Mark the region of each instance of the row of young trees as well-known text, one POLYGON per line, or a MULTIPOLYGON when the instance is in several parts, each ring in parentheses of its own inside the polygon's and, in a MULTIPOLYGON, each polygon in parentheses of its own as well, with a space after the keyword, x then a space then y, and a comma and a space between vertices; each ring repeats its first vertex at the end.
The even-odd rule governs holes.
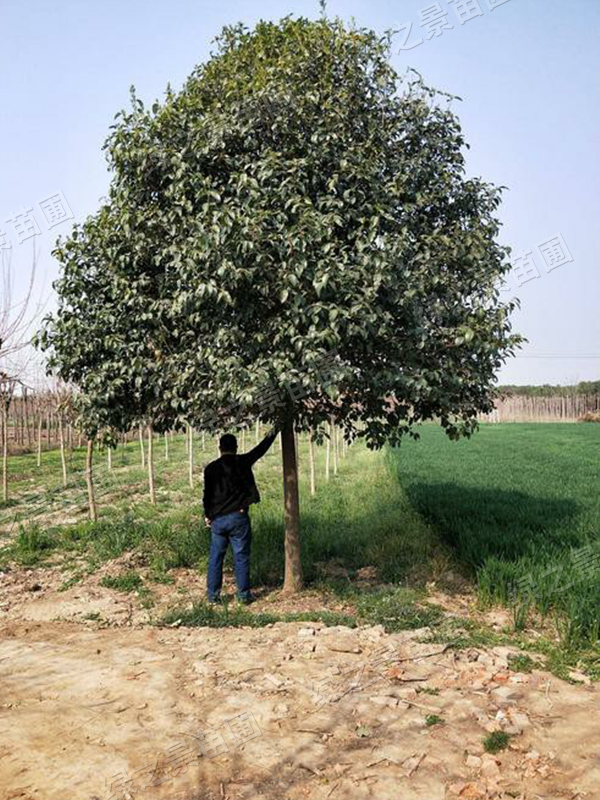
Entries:
POLYGON ((600 395, 600 380, 595 381, 582 381, 573 385, 552 385, 548 384, 538 385, 520 385, 508 384, 498 386, 498 392, 501 398, 515 396, 540 397, 571 397, 576 395, 583 396, 595 396, 600 395))
MULTIPOLYGON (((151 504, 157 504, 155 473, 156 458, 161 456, 167 464, 172 460, 173 440, 176 435, 182 435, 184 431, 166 431, 161 435, 154 432, 152 426, 139 425, 136 429, 125 432, 105 431, 94 439, 85 440, 84 433, 77 428, 75 396, 65 388, 34 395, 36 401, 32 405, 32 427, 37 434, 35 445, 38 467, 42 466, 42 454, 45 449, 59 449, 62 485, 65 489, 77 483, 82 473, 72 469, 73 451, 85 444, 87 450, 85 472, 88 496, 88 512, 91 520, 96 522, 98 515, 94 476, 94 452, 103 451, 106 459, 103 472, 109 483, 119 465, 115 458, 119 447, 124 448, 128 442, 139 441, 139 466, 147 471, 148 493, 151 504), (47 433, 44 449, 42 432, 45 425, 47 433), (54 443, 51 431, 53 422, 56 429, 54 443)), ((196 455, 199 449, 202 461, 218 456, 218 437, 207 436, 205 431, 197 431, 189 424, 184 428, 187 479, 191 490, 197 488, 196 455)), ((339 461, 347 453, 347 444, 334 424, 330 424, 325 444, 324 478, 328 482, 331 474, 337 474, 339 461)), ((309 432, 307 472, 311 496, 316 493, 317 479, 315 444, 313 436, 309 432)), ((238 431, 239 444, 242 452, 260 440, 262 433, 260 421, 251 429, 245 427, 238 431)), ((8 501, 8 453, 4 446, 12 417, 8 416, 8 426, 4 418, 0 427, 0 435, 5 455, 3 462, 3 501, 8 501)), ((15 431, 20 431, 23 444, 28 440, 22 424, 25 412, 22 408, 12 416, 15 431)), ((27 402, 27 394, 14 399, 10 407, 14 410, 27 402)), ((281 450, 281 437, 277 438, 275 448, 281 450)), ((296 451, 300 434, 296 432, 296 451)))
MULTIPOLYGON (((139 438, 140 467, 147 471, 148 496, 151 504, 156 504, 157 500, 155 473, 157 456, 163 458, 167 463, 171 460, 172 442, 174 436, 181 432, 167 431, 160 435, 155 432, 151 426, 141 427, 118 438, 123 446, 128 439, 139 438)), ((205 432, 195 431, 191 424, 185 427, 185 447, 188 483, 191 489, 197 488, 196 479, 197 471, 195 461, 199 450, 204 462, 209 460, 211 451, 218 457, 218 437, 207 436, 205 432)), ((87 443, 86 478, 88 494, 88 510, 90 519, 96 522, 98 515, 94 484, 93 453, 99 446, 106 451, 105 475, 110 476, 115 467, 113 454, 117 449, 116 436, 112 441, 102 447, 101 442, 90 439, 87 443)), ((349 446, 338 427, 330 423, 327 436, 322 444, 325 450, 323 477, 327 483, 331 476, 337 474, 341 459, 346 456, 349 446)), ((306 435, 308 447, 308 458, 306 468, 310 494, 316 495, 318 479, 315 435, 309 431, 306 435)), ((244 428, 237 432, 241 452, 245 451, 254 436, 257 444, 261 436, 261 426, 258 421, 254 429, 244 428)), ((305 434, 297 431, 295 435, 295 443, 296 455, 299 451, 299 439, 305 434)), ((282 450, 282 439, 281 435, 276 439, 275 449, 282 450)))
POLYGON ((12 249, 0 249, 0 450, 2 461, 2 498, 8 501, 8 463, 11 439, 31 437, 27 379, 32 359, 31 337, 41 310, 41 303, 36 301, 34 296, 37 262, 37 254, 34 241, 32 245, 32 256, 30 266, 21 270, 23 286, 17 285, 12 249), (19 416, 15 409, 20 407, 24 414, 19 416))

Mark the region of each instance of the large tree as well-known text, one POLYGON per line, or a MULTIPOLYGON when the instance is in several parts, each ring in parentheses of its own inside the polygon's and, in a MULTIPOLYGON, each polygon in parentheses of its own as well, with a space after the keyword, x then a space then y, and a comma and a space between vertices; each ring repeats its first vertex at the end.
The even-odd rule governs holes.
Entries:
POLYGON ((301 586, 298 500, 293 429, 322 430, 326 420, 341 425, 348 439, 360 434, 371 448, 398 442, 421 421, 436 417, 451 438, 472 433, 478 413, 491 410, 495 372, 519 341, 510 331, 511 303, 500 302, 499 283, 509 268, 506 249, 497 243, 499 190, 481 180, 465 178, 462 130, 447 98, 425 87, 419 78, 402 81, 390 63, 390 38, 334 20, 285 19, 278 23, 261 22, 251 31, 241 25, 224 29, 215 54, 193 72, 180 91, 147 109, 132 92, 133 109, 120 113, 105 146, 113 178, 107 203, 55 251, 64 271, 57 284, 59 307, 46 326, 41 343, 52 350, 51 364, 65 380, 76 383, 104 424, 119 427, 145 415, 158 429, 186 420, 200 426, 227 428, 239 412, 282 424, 286 554, 285 590, 301 586))

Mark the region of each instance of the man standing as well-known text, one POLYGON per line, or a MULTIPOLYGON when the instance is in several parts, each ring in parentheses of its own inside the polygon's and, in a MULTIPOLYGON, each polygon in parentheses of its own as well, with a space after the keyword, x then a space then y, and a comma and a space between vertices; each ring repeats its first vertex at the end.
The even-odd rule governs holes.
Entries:
POLYGON ((219 441, 220 458, 209 463, 204 470, 204 494, 203 498, 205 522, 211 529, 211 540, 207 579, 207 591, 209 602, 214 603, 220 602, 223 563, 228 544, 232 547, 238 600, 246 604, 251 602, 249 566, 250 562, 251 527, 249 513, 249 504, 260 502, 260 497, 252 471, 253 464, 266 453, 278 434, 275 427, 257 446, 247 453, 237 455, 237 438, 232 434, 224 434, 219 441))

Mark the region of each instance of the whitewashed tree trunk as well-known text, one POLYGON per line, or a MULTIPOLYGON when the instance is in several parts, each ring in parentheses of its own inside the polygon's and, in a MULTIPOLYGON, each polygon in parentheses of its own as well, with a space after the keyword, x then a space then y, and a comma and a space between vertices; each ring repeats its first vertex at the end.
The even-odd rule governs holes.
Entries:
POLYGON ((147 425, 148 456, 147 460, 148 468, 148 475, 149 487, 150 501, 152 505, 156 505, 156 498, 154 474, 153 449, 153 429, 151 425, 147 425))
POLYGON ((194 487, 194 483, 193 468, 194 464, 193 441, 193 430, 191 425, 188 425, 187 440, 188 438, 188 473, 189 485, 192 490, 194 487))
POLYGON ((97 509, 95 500, 93 480, 93 441, 91 438, 87 443, 86 472, 86 478, 88 497, 88 511, 90 520, 93 522, 97 522, 97 509))
POLYGON ((142 425, 139 425, 138 431, 140 447, 141 466, 144 468, 146 463, 145 455, 144 442, 143 430, 142 425))
POLYGON ((335 476, 338 472, 338 457, 339 459, 338 443, 337 428, 335 424, 332 424, 332 432, 333 466, 333 470, 335 476))
POLYGON ((8 413, 5 407, 3 407, 2 418, 2 494, 4 502, 7 502, 9 498, 8 481, 8 438, 9 434, 8 429, 8 413))
POLYGON ((62 469, 62 479, 63 487, 66 488, 68 484, 67 467, 64 431, 64 425, 62 413, 61 412, 58 416, 59 438, 61 463, 62 469))
POLYGON ((316 490, 315 473, 315 456, 314 443, 312 437, 312 435, 309 431, 309 451, 310 473, 310 489, 311 495, 315 495, 316 490))
POLYGON ((169 462, 169 443, 168 432, 164 432, 165 453, 165 461, 169 462))
POLYGON ((42 440, 42 416, 40 415, 38 419, 37 438, 37 467, 41 467, 42 440))

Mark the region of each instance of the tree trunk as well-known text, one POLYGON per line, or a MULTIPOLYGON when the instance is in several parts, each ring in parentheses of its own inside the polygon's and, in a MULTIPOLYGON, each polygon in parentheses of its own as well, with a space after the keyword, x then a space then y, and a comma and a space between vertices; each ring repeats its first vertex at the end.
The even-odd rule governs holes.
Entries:
POLYGON ((41 467, 42 440, 42 418, 41 413, 38 419, 37 438, 37 467, 41 467))
POLYGON ((109 444, 107 447, 107 467, 109 472, 112 471, 113 467, 112 462, 112 448, 109 444))
POLYGON ((316 491, 315 480, 315 457, 314 444, 311 433, 309 431, 309 450, 310 472, 310 491, 312 496, 314 496, 316 491))
POLYGON ((89 439, 87 443, 86 474, 86 478, 88 497, 88 503, 89 517, 92 522, 97 522, 97 511, 94 493, 93 478, 93 449, 94 443, 92 439, 89 439))
POLYGON ((339 459, 338 442, 337 429, 335 424, 331 425, 332 433, 333 465, 333 469, 334 475, 337 475, 338 469, 338 457, 339 459))
POLYGON ((9 434, 8 427, 8 414, 7 409, 3 406, 2 417, 2 491, 3 501, 7 502, 9 498, 8 487, 8 438, 9 434))
POLYGON ((29 410, 28 393, 26 387, 23 390, 24 416, 25 414, 25 429, 27 437, 27 441, 28 449, 31 450, 32 444, 31 430, 29 422, 29 410))
POLYGON ((138 430, 140 447, 141 459, 141 465, 143 469, 145 466, 145 453, 144 444, 143 429, 140 424, 138 430))
POLYGON ((300 554, 299 514, 299 501, 298 480, 293 419, 289 418, 285 422, 281 432, 282 438, 283 479, 284 487, 284 525, 285 547, 285 573, 283 591, 289 594, 297 592, 302 588, 302 572, 300 554))
POLYGON ((62 414, 59 414, 58 422, 59 428, 59 433, 60 453, 62 470, 63 486, 66 489, 68 484, 67 473, 67 465, 65 448, 64 425, 62 414))
POLYGON ((152 505, 156 505, 156 497, 154 475, 153 450, 153 430, 151 425, 148 425, 147 429, 148 451, 147 463, 148 465, 148 475, 149 485, 150 501, 152 505))
POLYGON ((325 469, 326 481, 329 481, 330 477, 330 467, 331 445, 331 425, 330 427, 330 434, 327 438, 326 443, 326 462, 325 469))
POLYGON ((187 435, 188 443, 188 473, 189 485, 192 490, 194 486, 193 467, 194 463, 193 440, 193 430, 191 425, 188 425, 188 437, 187 435))
POLYGON ((164 432, 165 452, 165 461, 169 462, 169 443, 168 432, 164 432))
POLYGON ((260 420, 257 419, 256 424, 256 444, 258 444, 260 440, 260 420))

